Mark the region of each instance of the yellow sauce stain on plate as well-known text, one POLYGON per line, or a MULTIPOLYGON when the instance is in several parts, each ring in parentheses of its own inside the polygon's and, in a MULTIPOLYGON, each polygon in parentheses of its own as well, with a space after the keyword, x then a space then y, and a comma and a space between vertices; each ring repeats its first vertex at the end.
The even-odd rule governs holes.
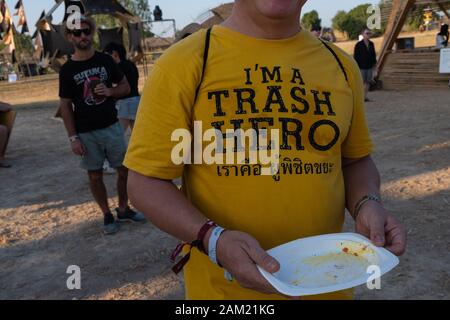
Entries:
POLYGON ((304 258, 301 262, 301 266, 298 266, 295 271, 295 279, 290 281, 291 285, 306 287, 318 287, 334 285, 339 283, 348 282, 366 275, 367 267, 374 263, 374 251, 369 247, 363 244, 349 241, 341 242, 336 251, 325 254, 304 258))

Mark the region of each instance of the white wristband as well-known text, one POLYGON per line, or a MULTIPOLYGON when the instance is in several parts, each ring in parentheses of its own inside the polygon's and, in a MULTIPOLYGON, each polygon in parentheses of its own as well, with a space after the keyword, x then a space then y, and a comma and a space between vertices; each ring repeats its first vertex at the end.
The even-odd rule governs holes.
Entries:
POLYGON ((217 249, 217 243, 220 236, 225 230, 224 228, 218 226, 213 229, 209 239, 208 246, 208 255, 210 259, 214 264, 218 264, 217 259, 216 251, 217 249))
POLYGON ((77 141, 75 140, 79 139, 78 135, 74 135, 69 137, 69 141, 72 142, 77 141))

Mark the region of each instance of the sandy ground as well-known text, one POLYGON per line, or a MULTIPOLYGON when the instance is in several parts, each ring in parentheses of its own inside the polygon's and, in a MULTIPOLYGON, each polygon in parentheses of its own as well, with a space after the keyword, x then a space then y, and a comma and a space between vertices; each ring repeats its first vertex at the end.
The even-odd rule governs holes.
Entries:
MULTIPOLYGON (((149 223, 142 225, 124 225, 120 233, 113 236, 104 236, 101 232, 101 216, 90 195, 85 174, 78 167, 78 160, 70 153, 62 123, 50 119, 55 110, 56 101, 38 104, 17 106, 18 116, 8 152, 9 161, 15 166, 10 169, 0 169, 0 299, 166 299, 183 298, 183 279, 171 274, 168 256, 177 241, 157 229, 149 223), (66 286, 66 270, 69 265, 78 265, 81 269, 81 290, 68 290, 66 286)), ((399 266, 382 279, 382 291, 369 291, 364 286, 357 289, 357 299, 450 299, 450 91, 427 92, 376 92, 371 95, 375 101, 368 104, 367 111, 370 126, 377 148, 374 158, 380 169, 383 181, 383 195, 387 207, 406 224, 409 240, 408 251, 402 258, 399 266)), ((106 180, 111 197, 111 205, 116 204, 114 176, 107 176, 106 180)), ((349 220, 345 228, 352 229, 349 220)))

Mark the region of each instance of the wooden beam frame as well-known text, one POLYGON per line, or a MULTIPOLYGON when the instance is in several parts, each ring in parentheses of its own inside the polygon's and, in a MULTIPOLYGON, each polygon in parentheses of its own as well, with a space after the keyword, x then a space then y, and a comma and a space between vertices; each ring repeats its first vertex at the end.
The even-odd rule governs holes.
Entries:
POLYGON ((384 37, 381 51, 379 55, 377 66, 378 70, 378 76, 380 75, 384 66, 385 61, 388 54, 391 50, 401 31, 406 20, 408 13, 415 3, 415 0, 393 0, 393 4, 391 13, 389 18, 384 37))

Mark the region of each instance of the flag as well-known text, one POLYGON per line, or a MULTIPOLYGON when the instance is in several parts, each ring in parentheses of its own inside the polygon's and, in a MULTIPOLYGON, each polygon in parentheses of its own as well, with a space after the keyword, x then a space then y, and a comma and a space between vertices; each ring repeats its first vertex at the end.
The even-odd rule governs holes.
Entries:
POLYGON ((6 53, 10 54, 14 54, 15 50, 14 33, 14 26, 11 24, 8 29, 4 37, 3 43, 6 47, 5 49, 6 53))
POLYGON ((7 6, 5 0, 0 0, 0 33, 3 33, 8 31, 12 22, 12 20, 7 6))
POLYGON ((18 27, 22 26, 22 29, 21 34, 23 34, 29 31, 25 14, 24 6, 23 5, 22 0, 19 0, 15 6, 15 11, 16 9, 15 15, 19 17, 19 20, 17 24, 18 27))
POLYGON ((42 20, 45 16, 45 10, 43 10, 38 20, 37 27, 31 38, 34 39, 38 36, 39 32, 40 29, 49 30, 50 30, 50 27, 47 21, 46 20, 42 20), (48 27, 49 29, 46 28, 48 27))

